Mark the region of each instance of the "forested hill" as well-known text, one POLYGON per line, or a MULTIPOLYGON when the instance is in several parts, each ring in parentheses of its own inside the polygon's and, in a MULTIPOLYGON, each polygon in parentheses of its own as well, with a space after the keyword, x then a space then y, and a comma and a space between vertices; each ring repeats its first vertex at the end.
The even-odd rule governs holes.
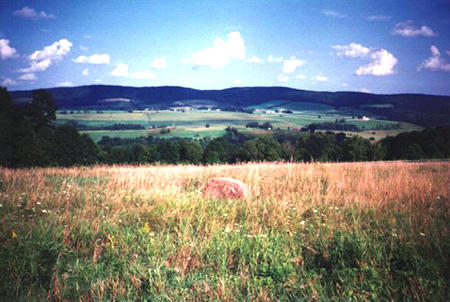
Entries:
MULTIPOLYGON (((173 105, 191 104, 195 102, 199 104, 212 104, 218 107, 229 107, 244 108, 275 100, 283 106, 288 107, 293 104, 305 102, 329 105, 339 109, 351 110, 384 116, 389 119, 410 122, 425 126, 440 126, 449 124, 450 108, 450 96, 443 96, 412 94, 381 95, 357 92, 321 92, 302 90, 284 87, 250 87, 232 88, 221 90, 199 90, 172 86, 150 87, 134 87, 98 85, 73 87, 55 88, 48 89, 54 97, 58 108, 63 109, 90 109, 125 109, 166 108, 173 105)), ((19 103, 31 100, 31 90, 29 91, 14 91, 10 92, 14 101, 19 103)))

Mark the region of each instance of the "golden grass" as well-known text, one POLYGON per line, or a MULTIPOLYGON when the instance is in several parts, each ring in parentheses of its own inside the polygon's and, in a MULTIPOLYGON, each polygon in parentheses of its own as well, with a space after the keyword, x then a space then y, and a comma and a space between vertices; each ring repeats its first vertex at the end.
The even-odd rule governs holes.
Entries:
MULTIPOLYGON (((160 265, 172 269, 183 278, 202 271, 218 271, 223 247, 231 249, 233 245, 252 239, 263 247, 279 238, 291 238, 282 249, 298 248, 297 243, 302 242, 304 252, 289 260, 303 271, 303 263, 318 253, 312 243, 333 238, 340 232, 367 234, 366 230, 373 228, 372 237, 388 235, 391 244, 395 238, 415 234, 416 242, 421 239, 448 242, 448 228, 433 225, 433 218, 443 212, 448 218, 450 210, 448 200, 449 196, 450 162, 429 162, 413 163, 397 162, 341 163, 260 163, 202 166, 186 165, 124 166, 103 166, 72 168, 23 169, 19 170, 0 168, 0 202, 6 212, 0 218, 0 236, 19 243, 35 227, 44 221, 45 227, 59 229, 58 240, 62 240, 65 249, 61 250, 58 259, 68 251, 93 267, 107 255, 114 252, 126 262, 131 271, 119 281, 113 273, 92 283, 87 295, 107 300, 104 290, 122 297, 128 293, 123 284, 130 284, 139 290, 143 278, 142 271, 132 271, 144 257, 147 246, 160 252, 160 265), (237 179, 248 185, 251 193, 245 200, 219 200, 204 198, 202 193, 204 186, 210 178, 223 176, 237 179), (398 230, 396 216, 384 214, 399 212, 406 219, 408 231, 398 230), (135 246, 130 243, 131 235, 144 240, 135 246), (376 217, 368 219, 371 208, 376 217)), ((217 274, 218 282, 209 283, 208 278, 193 285, 193 292, 184 297, 188 300, 202 293, 213 299, 233 299, 237 294, 230 280, 222 279, 227 274, 222 271, 217 274)), ((223 261, 230 275, 233 267, 239 267, 236 277, 248 290, 248 294, 260 300, 271 300, 269 288, 252 287, 250 270, 252 266, 230 252, 223 261)), ((60 289, 67 287, 66 273, 55 271, 51 285, 53 297, 58 297, 60 289)), ((156 292, 171 292, 158 278, 150 288, 156 292)), ((360 263, 360 267, 381 265, 372 256, 367 258, 374 263, 360 263)), ((303 286, 313 294, 316 290, 313 280, 303 286)), ((271 256, 271 250, 266 250, 264 255, 271 256)), ((322 258, 327 259, 326 251, 322 258)))
MULTIPOLYGON (((312 206, 361 207, 370 207, 383 208, 388 206, 390 210, 400 210, 409 206, 425 204, 440 198, 448 198, 449 162, 408 163, 404 162, 370 162, 362 163, 253 163, 242 165, 224 165, 202 166, 187 165, 135 166, 104 166, 73 168, 28 169, 20 170, 0 169, 1 178, 9 181, 4 191, 0 193, 0 198, 7 196, 6 202, 20 205, 25 195, 28 201, 25 207, 34 208, 37 202, 45 203, 48 208, 63 209, 62 215, 73 215, 71 208, 77 208, 81 211, 76 215, 81 219, 99 219, 98 211, 101 206, 108 207, 108 219, 119 219, 118 213, 134 207, 141 213, 161 206, 180 219, 187 218, 192 211, 208 210, 207 201, 202 200, 202 188, 209 178, 220 176, 232 177, 240 180, 249 186, 252 196, 246 201, 229 201, 230 216, 237 215, 244 203, 248 221, 254 221, 256 230, 262 227, 259 222, 264 221, 270 226, 275 227, 287 222, 287 215, 292 215, 292 208, 299 215, 312 206), (84 205, 77 205, 72 201, 84 202, 84 205), (55 187, 55 180, 59 182, 55 187)), ((209 219, 208 213, 203 213, 209 219)))

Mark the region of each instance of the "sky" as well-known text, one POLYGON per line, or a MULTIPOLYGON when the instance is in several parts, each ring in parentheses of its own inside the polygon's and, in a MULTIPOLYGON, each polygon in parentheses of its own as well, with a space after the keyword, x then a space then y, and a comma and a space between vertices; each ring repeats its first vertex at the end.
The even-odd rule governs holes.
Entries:
POLYGON ((142 0, 79 0, 75 1, 5 0, 0 2, 0 85, 15 90, 98 84, 136 86, 181 86, 199 89, 219 89, 250 86, 284 86, 299 89, 322 91, 356 91, 387 94, 402 93, 417 93, 450 95, 450 0, 352 0, 323 1, 319 0, 288 1, 284 0, 172 1, 142 0))

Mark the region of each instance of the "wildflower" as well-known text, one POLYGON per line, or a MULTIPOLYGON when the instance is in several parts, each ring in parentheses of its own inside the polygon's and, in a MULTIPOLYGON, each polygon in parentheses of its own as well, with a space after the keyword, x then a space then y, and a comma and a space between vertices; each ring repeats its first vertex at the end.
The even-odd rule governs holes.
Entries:
POLYGON ((36 202, 37 205, 41 205, 41 202, 36 202))
POLYGON ((317 209, 313 209, 313 212, 316 213, 318 212, 317 209))
POLYGON ((425 237, 425 234, 421 232, 419 234, 424 237, 425 237))
POLYGON ((148 222, 145 222, 144 227, 143 226, 141 230, 145 233, 150 233, 150 228, 148 222))
POLYGON ((47 210, 41 210, 42 213, 46 214, 47 212, 47 210))
POLYGON ((396 233, 392 233, 392 236, 397 237, 397 234, 396 233))
POLYGON ((0 204, 0 208, 3 207, 3 204, 0 204))
POLYGON ((326 226, 326 224, 324 223, 322 223, 322 226, 326 226))
POLYGON ((305 225, 305 221, 303 219, 300 223, 301 225, 305 225))
POLYGON ((18 235, 14 232, 16 231, 12 231, 11 234, 11 238, 14 239, 18 237, 18 235))
POLYGON ((225 232, 227 233, 231 231, 232 230, 228 227, 230 226, 227 226, 224 231, 225 232))

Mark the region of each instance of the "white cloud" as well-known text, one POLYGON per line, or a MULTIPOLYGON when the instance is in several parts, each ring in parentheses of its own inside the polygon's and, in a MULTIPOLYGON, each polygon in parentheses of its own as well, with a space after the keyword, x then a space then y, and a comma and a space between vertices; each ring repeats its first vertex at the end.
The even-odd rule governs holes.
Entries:
POLYGON ((87 68, 83 70, 82 73, 83 76, 88 76, 89 74, 89 68, 88 70, 87 68))
POLYGON ((1 60, 5 60, 11 58, 17 57, 18 55, 16 49, 13 48, 9 46, 10 41, 6 39, 0 39, 0 58, 1 60))
POLYGON ((336 54, 337 56, 341 56, 353 58, 363 57, 367 55, 369 53, 370 49, 361 45, 362 44, 353 43, 351 43, 347 45, 335 45, 331 47, 336 50, 337 50, 336 54))
POLYGON ((51 59, 44 59, 46 60, 38 61, 33 61, 31 62, 29 67, 20 69, 19 68, 19 72, 30 73, 45 71, 52 63, 51 59))
POLYGON ((390 75, 394 73, 394 68, 398 61, 391 53, 384 49, 380 49, 372 52, 371 57, 374 61, 372 63, 362 66, 357 69, 355 73, 358 75, 366 75, 381 76, 390 75))
POLYGON ((249 57, 248 62, 253 63, 263 63, 263 60, 260 58, 256 56, 254 56, 250 58, 249 57))
POLYGON ((34 52, 28 57, 32 60, 35 61, 39 61, 47 59, 49 59, 53 61, 60 61, 70 50, 72 46, 72 44, 69 40, 65 39, 60 39, 62 40, 57 41, 41 50, 38 50, 34 52))
POLYGON ((89 50, 89 48, 85 46, 81 45, 80 46, 80 50, 82 50, 84 52, 89 50))
POLYGON ((311 78, 315 81, 322 82, 327 82, 328 80, 329 79, 325 76, 321 75, 317 75, 311 78))
POLYGON ((362 88, 358 91, 365 93, 371 93, 372 91, 366 88, 362 88))
POLYGON ((64 82, 57 84, 57 86, 64 87, 73 86, 73 83, 72 83, 68 81, 67 81, 65 82, 64 82))
MULTIPOLYGON (((432 45, 430 48, 431 52, 431 56, 421 63, 422 64, 418 67, 418 71, 425 69, 436 71, 442 70, 443 71, 450 71, 450 64, 447 60, 442 58, 440 52, 436 46, 432 45)), ((448 50, 446 55, 450 55, 448 50)))
POLYGON ((391 33, 395 35, 400 35, 406 37, 410 37, 421 36, 430 37, 437 36, 437 33, 433 31, 430 27, 424 25, 420 27, 415 26, 412 21, 409 20, 409 21, 397 23, 393 29, 391 33))
POLYGON ((70 51, 72 43, 66 39, 62 39, 57 41, 41 50, 37 50, 32 53, 28 58, 31 62, 29 67, 21 69, 19 69, 19 72, 27 73, 31 73, 44 71, 50 67, 54 63, 62 60, 70 51))
POLYGON ((305 61, 303 60, 297 59, 297 58, 293 56, 288 59, 284 60, 284 62, 282 72, 285 73, 294 73, 298 66, 299 67, 305 64, 305 61))
POLYGON ((351 43, 347 45, 335 45, 331 47, 337 50, 336 55, 351 58, 360 58, 365 57, 370 54, 370 58, 374 61, 373 62, 364 66, 359 67, 355 72, 355 74, 360 75, 368 75, 381 76, 390 75, 394 73, 394 68, 398 61, 390 52, 384 49, 373 50, 369 48, 356 43, 351 43))
POLYGON ((367 17, 367 19, 370 21, 382 21, 391 19, 391 17, 386 15, 372 15, 367 17))
POLYGON ((110 56, 107 54, 94 54, 90 56, 83 56, 85 55, 80 56, 73 60, 75 63, 79 63, 98 64, 109 64, 110 62, 110 56))
POLYGON ((31 19, 51 19, 56 17, 52 14, 49 14, 44 11, 42 11, 38 13, 34 9, 26 6, 22 8, 22 9, 14 11, 13 14, 15 16, 31 19))
POLYGON ((218 68, 226 66, 231 59, 239 60, 244 59, 246 55, 245 50, 245 44, 239 32, 233 32, 228 35, 228 39, 224 41, 224 40, 220 38, 216 38, 213 43, 213 46, 199 51, 192 54, 189 59, 183 59, 182 62, 184 64, 193 64, 199 66, 209 66, 213 68, 218 68))
POLYGON ((332 17, 341 18, 345 18, 348 16, 345 14, 343 14, 334 10, 327 9, 321 11, 325 16, 332 17))
POLYGON ((271 55, 269 55, 268 58, 268 62, 271 63, 278 63, 283 61, 283 57, 274 57, 271 55))
POLYGON ((166 61, 166 57, 164 55, 163 57, 155 58, 152 63, 151 66, 151 68, 158 69, 166 69, 167 67, 166 61))
POLYGON ((350 85, 348 83, 344 82, 340 85, 343 87, 347 87, 350 85))
POLYGON ((302 74, 300 74, 296 76, 296 78, 301 80, 306 79, 306 76, 302 74))
POLYGON ((5 79, 1 82, 2 87, 3 86, 12 86, 17 85, 17 82, 16 81, 12 79, 7 78, 5 79))
POLYGON ((156 79, 156 75, 151 72, 150 70, 146 70, 142 72, 136 72, 130 73, 128 70, 128 65, 122 63, 117 65, 115 69, 109 74, 112 76, 121 77, 125 77, 125 78, 142 80, 143 79, 149 79, 153 80, 156 79))
POLYGON ((287 76, 283 74, 279 74, 277 77, 277 80, 280 82, 287 82, 289 80, 288 76, 287 76))
POLYGON ((95 79, 94 81, 95 83, 99 83, 102 82, 102 79, 95 79))
POLYGON ((111 76, 122 77, 128 77, 129 75, 128 69, 128 65, 126 64, 118 64, 114 70, 110 73, 111 76))
POLYGON ((17 79, 27 81, 32 81, 37 79, 34 73, 28 73, 24 74, 17 79))

